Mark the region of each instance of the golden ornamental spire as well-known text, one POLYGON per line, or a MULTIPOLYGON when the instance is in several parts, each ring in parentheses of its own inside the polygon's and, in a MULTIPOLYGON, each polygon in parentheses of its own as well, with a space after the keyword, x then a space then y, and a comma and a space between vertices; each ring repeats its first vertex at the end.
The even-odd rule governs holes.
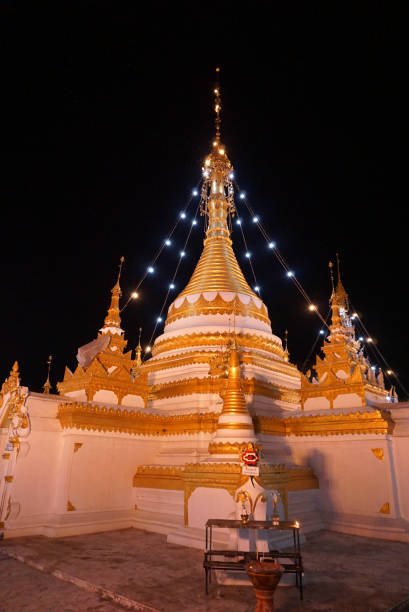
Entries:
POLYGON ((233 167, 227 155, 225 146, 220 142, 220 87, 218 83, 214 89, 215 101, 215 114, 216 136, 213 142, 212 151, 206 158, 202 169, 203 175, 200 210, 201 214, 207 216, 206 236, 202 255, 186 288, 182 291, 181 296, 211 291, 219 291, 234 292, 257 297, 247 283, 234 255, 228 222, 229 215, 234 216, 236 211, 234 202, 233 173, 233 167))
POLYGON ((50 368, 52 360, 52 355, 50 355, 47 362, 48 367, 48 371, 47 378, 43 386, 43 393, 46 394, 50 394, 50 392, 52 388, 50 381, 50 368))
POLYGON ((341 280, 340 267, 340 260, 339 255, 340 254, 336 253, 337 265, 337 278, 336 293, 338 301, 345 311, 349 309, 348 295, 343 285, 341 280))
POLYGON ((220 115, 221 109, 221 104, 220 81, 220 69, 218 66, 216 69, 216 83, 214 91, 215 101, 215 122, 216 134, 215 139, 217 144, 220 143, 221 121, 220 115))
POLYGON ((331 260, 328 265, 330 270, 331 288, 332 289, 331 293, 331 297, 335 294, 335 290, 333 272, 333 264, 331 260))
POLYGON ((134 380, 138 375, 139 375, 141 366, 142 366, 142 354, 141 339, 142 327, 139 328, 138 344, 136 348, 135 354, 135 358, 131 369, 131 374, 134 380))
POLYGON ((285 337, 284 356, 284 361, 289 362, 289 359, 290 355, 288 349, 288 331, 286 328, 285 333, 285 337))
POLYGON ((141 353, 142 355, 141 339, 142 327, 140 327, 139 330, 138 344, 136 350, 136 359, 135 357, 136 366, 139 368, 142 364, 142 360, 141 353))
POLYGON ((215 437, 209 444, 209 452, 212 454, 229 454, 234 450, 238 450, 240 444, 256 441, 256 437, 252 418, 248 411, 244 394, 241 384, 241 380, 239 354, 235 342, 230 353, 228 373, 226 389, 223 393, 223 407, 218 419, 215 437))
POLYGON ((112 296, 111 299, 111 303, 101 331, 105 329, 107 330, 112 327, 119 328, 121 327, 120 311, 119 306, 119 300, 122 294, 120 286, 120 279, 122 268, 123 263, 125 258, 121 256, 120 260, 118 276, 117 281, 111 291, 112 296))
POLYGON ((227 384, 224 394, 222 414, 227 415, 232 415, 243 414, 248 415, 248 412, 243 391, 241 386, 240 377, 240 366, 238 352, 236 343, 234 343, 230 354, 227 384))

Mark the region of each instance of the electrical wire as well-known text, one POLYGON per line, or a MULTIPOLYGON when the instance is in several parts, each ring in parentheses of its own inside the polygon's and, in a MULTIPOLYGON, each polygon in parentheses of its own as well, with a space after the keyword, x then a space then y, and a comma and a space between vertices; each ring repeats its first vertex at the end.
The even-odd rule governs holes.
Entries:
MULTIPOLYGON (((260 231, 266 242, 273 251, 279 262, 286 272, 288 277, 291 279, 300 293, 304 297, 310 308, 310 310, 316 314, 324 325, 328 328, 328 326, 324 318, 319 311, 318 307, 313 303, 308 294, 291 270, 285 259, 278 249, 275 243, 271 239, 258 217, 248 202, 247 198, 243 198, 246 207, 253 219, 258 218, 256 223, 260 231), (270 245, 274 245, 271 248, 270 245)), ((235 180, 235 185, 238 191, 241 191, 238 184, 235 180)))
MULTIPOLYGON (((171 291, 182 261, 184 257, 183 253, 184 253, 189 241, 193 228, 196 224, 196 220, 200 207, 200 202, 196 208, 195 214, 193 220, 191 224, 181 252, 179 256, 177 264, 169 285, 158 316, 154 327, 148 343, 148 347, 151 347, 152 342, 158 326, 162 319, 162 315, 168 300, 171 291)), ((147 358, 146 351, 145 353, 145 359, 147 358)))
MULTIPOLYGON (((149 273, 149 268, 153 266, 156 262, 165 248, 166 246, 166 241, 170 239, 174 233, 178 226, 182 218, 182 214, 186 214, 194 198, 197 197, 194 193, 199 191, 202 179, 200 179, 193 191, 186 206, 182 210, 173 226, 148 266, 146 268, 144 273, 134 289, 134 292, 137 292, 149 273)), ((121 314, 133 299, 131 294, 120 311, 121 314)))

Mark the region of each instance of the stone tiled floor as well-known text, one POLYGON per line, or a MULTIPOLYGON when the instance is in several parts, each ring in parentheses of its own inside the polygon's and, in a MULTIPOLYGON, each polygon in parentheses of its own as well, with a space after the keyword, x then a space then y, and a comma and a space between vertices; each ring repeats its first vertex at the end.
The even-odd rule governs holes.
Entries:
MULTIPOLYGON (((254 609, 254 596, 251 588, 244 586, 222 586, 212 584, 209 596, 204 595, 204 571, 202 567, 203 552, 165 543, 165 536, 132 529, 56 539, 38 537, 22 538, 0 542, 0 612, 37 611, 102 611, 124 609, 126 599, 119 603, 107 599, 103 592, 92 592, 56 577, 53 572, 59 571, 72 578, 83 580, 128 598, 133 609, 143 610, 144 605, 162 612, 249 612, 254 609), (44 572, 12 558, 8 554, 21 556, 29 563, 42 566, 44 572)), ((385 612, 392 606, 409 597, 409 544, 362 538, 322 531, 308 536, 303 552, 306 580, 304 601, 300 602, 296 587, 279 587, 275 599, 275 612, 292 612, 300 610, 308 612, 385 612)))

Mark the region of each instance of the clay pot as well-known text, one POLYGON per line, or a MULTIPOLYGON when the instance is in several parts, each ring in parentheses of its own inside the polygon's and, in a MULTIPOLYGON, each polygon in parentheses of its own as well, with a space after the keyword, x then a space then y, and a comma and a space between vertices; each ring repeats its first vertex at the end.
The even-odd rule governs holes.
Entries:
POLYGON ((284 571, 283 566, 271 561, 263 561, 253 561, 246 565, 246 572, 250 579, 254 588, 257 601, 255 612, 273 612, 274 608, 274 593, 284 571))

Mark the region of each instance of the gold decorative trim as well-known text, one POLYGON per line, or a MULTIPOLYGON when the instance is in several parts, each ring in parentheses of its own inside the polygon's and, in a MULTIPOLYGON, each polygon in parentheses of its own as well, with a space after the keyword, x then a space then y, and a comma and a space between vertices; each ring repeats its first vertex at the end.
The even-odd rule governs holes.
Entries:
MULTIPOLYGON (((149 400, 158 399, 164 399, 186 395, 197 394, 219 394, 225 390, 226 384, 226 379, 222 378, 206 377, 201 378, 195 377, 170 382, 157 384, 152 386, 149 396, 149 400)), ((242 390, 247 395, 259 395, 295 404, 300 402, 299 392, 253 378, 243 378, 241 381, 242 390)))
POLYGON ((223 423, 219 423, 217 428, 219 431, 222 430, 253 430, 253 424, 246 423, 242 423, 222 422, 223 423))
POLYGON ((74 442, 74 448, 73 452, 75 453, 79 451, 78 450, 83 446, 83 443, 76 442, 75 444, 74 442))
POLYGON ((394 424, 389 415, 378 410, 370 412, 359 412, 347 414, 329 415, 315 415, 287 418, 285 419, 286 431, 285 435, 306 436, 319 435, 323 436, 336 435, 359 434, 389 434, 393 432, 394 424))
POLYGON ((214 454, 229 454, 238 455, 241 450, 242 442, 236 442, 232 443, 228 442, 224 443, 220 442, 219 443, 211 442, 208 447, 209 453, 214 454))
POLYGON ((203 432, 211 433, 216 430, 218 415, 214 413, 163 416, 131 411, 95 406, 84 403, 72 403, 68 404, 61 404, 58 409, 58 417, 63 429, 72 428, 91 431, 107 431, 131 434, 162 436, 188 434, 203 432))
MULTIPOLYGON (((185 334, 163 339, 158 338, 152 350, 153 357, 159 355, 160 353, 177 350, 182 350, 185 348, 205 346, 216 346, 221 348, 225 348, 230 338, 229 332, 220 332, 216 333, 208 332, 198 332, 200 333, 185 334)), ((237 344, 239 348, 259 349, 268 352, 275 353, 279 358, 283 359, 284 354, 281 344, 271 339, 254 334, 244 334, 236 333, 237 344)))
MULTIPOLYGON (((194 351, 187 351, 166 357, 157 357, 153 360, 145 361, 142 367, 144 371, 149 373, 157 371, 202 363, 207 363, 210 369, 213 364, 213 360, 221 355, 225 355, 225 351, 205 349, 194 351)), ((242 352, 240 357, 241 363, 252 365, 276 373, 282 374, 293 377, 299 380, 301 375, 293 364, 261 355, 250 350, 242 352)))
POLYGON ((389 502, 385 502, 382 506, 379 511, 379 513, 386 514, 390 514, 390 506, 389 502))
POLYGON ((67 503, 67 511, 75 511, 76 509, 74 505, 68 500, 67 503))
POLYGON ((10 458, 10 453, 6 452, 2 454, 2 458, 7 460, 8 459, 10 458))
POLYGON ((224 300, 218 291, 215 298, 208 301, 201 293, 199 298, 193 304, 185 297, 177 308, 174 302, 169 309, 166 321, 167 325, 181 318, 185 318, 193 316, 215 314, 221 314, 230 315, 234 313, 237 316, 242 316, 255 318, 261 320, 271 326, 265 305, 261 302, 261 306, 259 308, 252 296, 246 305, 239 298, 231 300, 224 300))
POLYGON ((13 477, 12 475, 8 475, 4 477, 6 482, 9 483, 11 483, 13 481, 13 477))
POLYGON ((281 419, 276 417, 254 416, 253 419, 255 431, 256 433, 260 433, 265 435, 282 436, 287 435, 286 423, 285 419, 281 419))
POLYGON ((377 459, 378 459, 382 461, 384 460, 384 452, 383 448, 372 448, 371 450, 377 459))
MULTIPOLYGON (((240 463, 190 463, 181 467, 155 466, 139 466, 133 478, 133 487, 175 490, 184 490, 184 520, 186 527, 188 523, 188 505, 189 499, 194 490, 199 487, 212 488, 221 488, 227 490, 233 499, 237 490, 246 483, 249 477, 242 474, 240 463)), ((259 485, 266 489, 278 489, 288 517, 288 491, 303 490, 311 488, 318 488, 318 481, 310 468, 292 468, 285 465, 272 465, 260 464, 260 476, 255 478, 259 485)), ((232 448, 236 448, 236 444, 231 444, 232 448)))
MULTIPOLYGON (((91 431, 109 431, 137 435, 165 436, 187 434, 193 435, 201 432, 212 433, 216 432, 219 413, 214 413, 162 416, 138 412, 130 412, 78 403, 59 405, 58 416, 63 429, 73 428, 91 431)), ((389 434, 393 432, 394 424, 389 414, 383 411, 376 410, 371 412, 358 412, 347 414, 313 415, 281 419, 276 417, 257 416, 253 417, 255 432, 263 435, 280 436, 307 436, 318 435, 322 436, 356 434, 389 434)), ((223 450, 231 455, 235 447, 233 443, 232 450, 223 450)), ((211 442, 212 448, 215 442, 211 442)))

